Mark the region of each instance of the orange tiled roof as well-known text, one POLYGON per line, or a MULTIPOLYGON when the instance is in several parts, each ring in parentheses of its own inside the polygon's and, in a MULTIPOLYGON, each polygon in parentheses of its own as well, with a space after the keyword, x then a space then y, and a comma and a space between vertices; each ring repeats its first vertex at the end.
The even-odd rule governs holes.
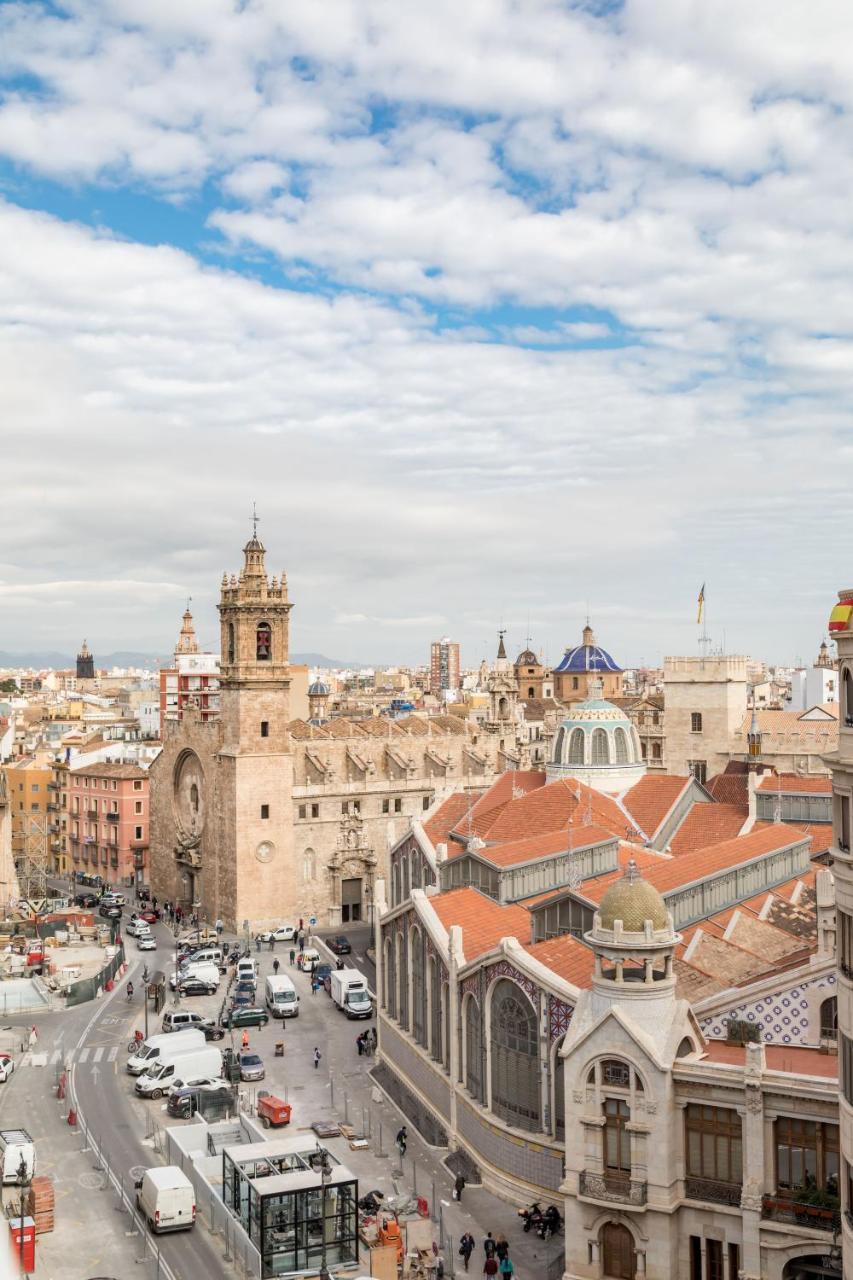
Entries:
POLYGON ((525 951, 560 977, 578 987, 589 987, 594 967, 594 958, 592 950, 580 941, 569 935, 564 935, 524 947, 525 951))
POLYGON ((429 902, 447 931, 454 925, 461 925, 463 933, 463 948, 466 961, 470 961, 494 948, 503 937, 516 937, 521 943, 527 943, 531 935, 531 915, 525 908, 517 905, 501 905, 472 887, 464 887, 431 896, 429 902))
POLYGON ((810 839, 810 853, 813 857, 826 852, 832 847, 832 828, 830 823, 821 823, 815 824, 792 822, 774 823, 766 821, 758 821, 753 825, 753 830, 765 829, 781 825, 798 834, 807 835, 810 839))
POLYGON ((692 808, 672 839, 669 848, 673 855, 678 856, 730 839, 738 835, 746 819, 741 806, 716 803, 697 803, 692 808))
POLYGON ((740 806, 743 810, 745 817, 748 812, 748 775, 744 773, 721 773, 708 780, 704 787, 711 794, 716 802, 740 806))
MULTIPOLYGON (((644 877, 662 893, 704 878, 716 871, 737 865, 770 853, 794 843, 802 837, 801 833, 792 831, 784 824, 771 824, 752 831, 745 835, 683 855, 650 867, 644 872, 644 877)), ((616 872, 585 883, 581 891, 589 900, 599 903, 608 887, 622 874, 616 872)))
POLYGON ((544 787, 546 779, 545 773, 540 771, 507 770, 497 778, 490 788, 479 798, 464 821, 456 829, 460 835, 468 835, 472 834, 484 837, 499 815, 514 799, 513 791, 521 789, 526 794, 544 787))
POLYGON ((466 792, 456 792, 449 796, 429 819, 423 824, 425 832, 433 844, 446 842, 450 833, 461 820, 475 801, 476 797, 466 792))
POLYGON ((757 789, 762 792, 778 793, 819 794, 830 796, 832 792, 832 780, 830 776, 802 776, 786 773, 762 777, 757 789))
POLYGON ((648 838, 651 838, 676 801, 693 779, 677 775, 661 775, 647 774, 624 795, 623 802, 625 807, 648 838))
POLYGON ((499 843, 547 833, 566 828, 570 819, 582 816, 585 823, 588 814, 592 825, 599 826, 621 838, 626 836, 631 825, 630 819, 611 798, 590 788, 573 778, 560 779, 520 797, 509 801, 481 835, 491 843, 499 843))
MULTIPOLYGON (((568 851, 569 839, 567 828, 494 846, 488 845, 476 851, 478 856, 497 866, 509 866, 568 851)), ((578 849, 614 841, 614 836, 604 829, 593 826, 572 827, 571 837, 572 849, 578 849)))

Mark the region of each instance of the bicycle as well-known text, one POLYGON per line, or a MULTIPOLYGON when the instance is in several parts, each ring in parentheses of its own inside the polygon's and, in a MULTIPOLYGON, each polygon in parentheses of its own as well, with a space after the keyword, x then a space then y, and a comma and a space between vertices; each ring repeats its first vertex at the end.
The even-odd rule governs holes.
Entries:
POLYGON ((127 1046, 127 1052, 130 1054, 136 1053, 145 1040, 141 1032, 137 1032, 133 1040, 130 1041, 127 1046))

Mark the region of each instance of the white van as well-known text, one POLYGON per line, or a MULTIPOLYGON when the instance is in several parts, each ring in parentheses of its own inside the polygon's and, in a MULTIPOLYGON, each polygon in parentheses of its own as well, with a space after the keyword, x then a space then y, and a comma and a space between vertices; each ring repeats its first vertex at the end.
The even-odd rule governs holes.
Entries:
POLYGON ((35 1143, 26 1130, 18 1129, 0 1129, 0 1159, 2 1159, 2 1180, 3 1184, 19 1183, 22 1161, 24 1166, 24 1182, 30 1182, 35 1173, 36 1165, 35 1143))
POLYGON ((171 1054, 195 1048, 203 1048, 206 1042, 203 1030, 181 1030, 178 1034, 170 1033, 162 1033, 150 1036, 147 1040, 141 1042, 137 1052, 128 1059, 126 1070, 132 1075, 141 1075, 157 1063, 164 1049, 171 1054))
POLYGON ((192 1228, 195 1224, 196 1208, 194 1189, 188 1177, 176 1165, 147 1169, 142 1178, 135 1183, 137 1208, 144 1216, 153 1233, 192 1228))
POLYGON ((173 971, 169 978, 170 987, 174 990, 179 983, 187 978, 197 978, 201 981, 216 988, 220 986, 221 975, 217 966, 209 962, 194 962, 181 967, 177 974, 173 971))
MULTIPOLYGON (((200 1076, 219 1077, 222 1072, 222 1055, 218 1049, 210 1047, 192 1049, 174 1055, 162 1054, 150 1071, 140 1076, 136 1081, 135 1090, 138 1095, 155 1100, 163 1096, 168 1090, 177 1078, 185 1079, 191 1076, 200 1076)), ((175 1037, 173 1043, 179 1038, 175 1037)))
POLYGON ((248 958, 241 958, 237 964, 237 982, 244 981, 249 981, 257 983, 257 977, 258 971, 254 959, 248 958))
POLYGON ((273 1018, 297 1017, 299 1013, 299 999, 292 981, 289 977, 281 975, 269 975, 265 981, 265 1003, 273 1018))

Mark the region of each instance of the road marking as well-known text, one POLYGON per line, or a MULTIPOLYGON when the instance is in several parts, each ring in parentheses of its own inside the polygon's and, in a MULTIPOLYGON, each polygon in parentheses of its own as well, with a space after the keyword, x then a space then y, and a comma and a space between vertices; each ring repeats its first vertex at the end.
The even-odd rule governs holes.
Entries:
POLYGON ((55 1065, 61 1060, 62 1056, 61 1050, 55 1050, 51 1056, 50 1063, 51 1065, 55 1065))
POLYGON ((94 1050, 92 1061, 94 1064, 100 1061, 103 1055, 104 1051, 104 1047, 99 1047, 94 1050))
POLYGON ((109 1051, 107 1058, 108 1061, 115 1061, 118 1053, 118 1045, 114 1045, 109 1051))
POLYGON ((80 1051, 77 1057, 76 1061, 79 1066, 86 1062, 89 1052, 89 1047, 83 1047, 80 1051))

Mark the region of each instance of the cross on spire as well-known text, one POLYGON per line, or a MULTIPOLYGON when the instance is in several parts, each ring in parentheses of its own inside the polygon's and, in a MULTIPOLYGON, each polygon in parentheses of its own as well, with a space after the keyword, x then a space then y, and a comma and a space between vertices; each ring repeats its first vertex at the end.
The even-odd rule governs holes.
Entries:
POLYGON ((253 535, 256 539, 257 535, 257 525, 260 518, 257 514, 256 506, 256 502, 253 500, 253 514, 252 518, 253 522, 253 535))

